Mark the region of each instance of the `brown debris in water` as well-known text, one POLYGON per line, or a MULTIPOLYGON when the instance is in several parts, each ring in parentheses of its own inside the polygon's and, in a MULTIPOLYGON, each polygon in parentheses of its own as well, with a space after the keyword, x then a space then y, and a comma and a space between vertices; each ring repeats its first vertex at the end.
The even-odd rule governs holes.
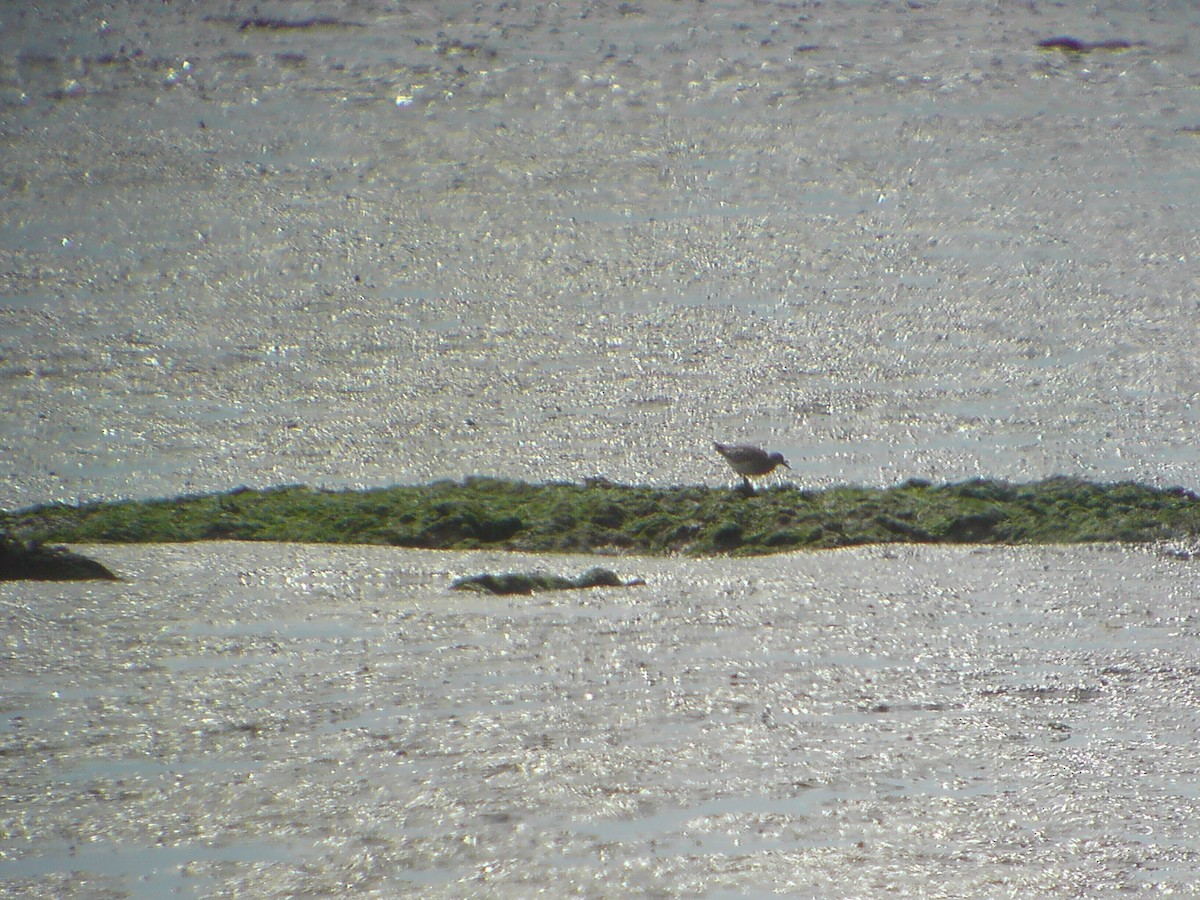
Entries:
POLYGON ((1085 41, 1069 36, 1057 36, 1039 41, 1037 46, 1042 49, 1078 53, 1086 53, 1099 50, 1115 51, 1128 50, 1136 45, 1132 42, 1120 39, 1115 39, 1103 41, 1085 41))

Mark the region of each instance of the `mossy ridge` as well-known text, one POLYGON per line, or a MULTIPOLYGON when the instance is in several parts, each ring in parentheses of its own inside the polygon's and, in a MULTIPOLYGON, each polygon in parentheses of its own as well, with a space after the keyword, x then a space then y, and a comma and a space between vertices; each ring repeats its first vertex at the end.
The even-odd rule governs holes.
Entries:
POLYGON ((750 497, 729 489, 688 486, 664 488, 618 485, 603 481, 537 484, 488 478, 356 491, 323 490, 297 485, 156 500, 44 506, 0 515, 0 527, 25 540, 65 543, 181 542, 217 539, 387 545, 437 549, 491 548, 523 551, 714 555, 747 555, 887 542, 1028 544, 1106 541, 1138 542, 1200 534, 1200 497, 1181 488, 1163 490, 1132 482, 1105 484, 1060 477, 1022 485, 983 479, 940 485, 914 480, 888 489, 846 486, 814 491, 779 485, 750 497))

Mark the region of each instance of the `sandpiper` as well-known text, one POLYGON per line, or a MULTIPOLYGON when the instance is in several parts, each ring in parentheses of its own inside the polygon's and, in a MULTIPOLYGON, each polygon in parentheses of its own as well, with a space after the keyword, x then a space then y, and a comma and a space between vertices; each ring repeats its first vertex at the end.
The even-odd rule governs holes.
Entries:
POLYGON ((743 488, 747 494, 754 494, 754 489, 748 477, 767 475, 780 465, 790 469, 790 465, 780 452, 768 452, 758 447, 747 444, 724 444, 714 441, 714 448, 743 479, 743 488))

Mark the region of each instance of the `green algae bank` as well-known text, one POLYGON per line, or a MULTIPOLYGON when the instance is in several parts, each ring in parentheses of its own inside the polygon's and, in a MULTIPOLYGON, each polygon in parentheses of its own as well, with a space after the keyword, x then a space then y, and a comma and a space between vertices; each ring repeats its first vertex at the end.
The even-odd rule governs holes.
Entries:
POLYGON ((113 542, 174 542, 221 539, 376 544, 435 549, 490 548, 523 551, 711 555, 749 555, 877 543, 1072 543, 1118 541, 1143 542, 1200 535, 1200 498, 1183 488, 1160 489, 1133 483, 1102 485, 1061 477, 1023 486, 985 480, 938 486, 912 481, 891 489, 845 487, 814 492, 781 486, 749 497, 737 491, 700 487, 659 488, 616 485, 600 480, 583 485, 526 483, 477 478, 460 482, 360 491, 328 491, 296 486, 260 491, 242 489, 215 495, 69 506, 53 505, 0 515, 0 527, 27 539, 74 543, 113 542))

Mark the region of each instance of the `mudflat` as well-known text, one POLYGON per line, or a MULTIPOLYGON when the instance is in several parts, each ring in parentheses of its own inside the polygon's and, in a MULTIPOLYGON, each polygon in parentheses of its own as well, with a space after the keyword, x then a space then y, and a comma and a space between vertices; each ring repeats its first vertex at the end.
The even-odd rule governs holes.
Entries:
POLYGON ((1196 562, 1145 549, 876 547, 751 559, 670 560, 632 557, 606 561, 622 578, 646 583, 503 598, 450 590, 456 576, 515 568, 574 576, 596 558, 234 543, 84 548, 126 579, 125 583, 2 586, 5 684, 0 786, 7 798, 0 878, 21 896, 284 896, 356 893, 427 897, 618 896, 1134 896, 1193 890, 1200 863, 1192 832, 1198 813, 1196 562))
POLYGON ((1200 130, 1196 9, 1147 10, 1123 5, 772 4, 735 2, 618 4, 332 3, 239 16, 222 3, 92 5, 81 2, 5 10, 0 35, 0 99, 4 104, 4 191, 0 193, 0 506, 293 484, 357 488, 479 475, 534 481, 606 477, 622 483, 723 484, 729 476, 710 441, 753 441, 785 454, 797 485, 1066 476, 1193 486, 1198 412, 1194 338, 1195 151, 1200 130), (1038 45, 1065 35, 1098 47, 1089 53, 1038 45))
MULTIPOLYGON (((1190 4, 678 3, 262 3, 249 15, 218 2, 95 4, 79 1, 0 10, 0 507, 279 486, 367 488, 473 476, 657 486, 729 484, 711 441, 752 442, 785 454, 797 487, 1065 477, 1195 487, 1198 386, 1194 330, 1200 12, 1190 4)), ((449 591, 454 577, 520 568, 576 578, 595 558, 267 544, 81 547, 124 579, 115 583, 1 585, 0 884, 21 896, 281 896, 357 893, 430 897, 622 896, 1121 896, 1195 892, 1197 802, 1196 553, 1105 545, 1069 548, 876 547, 755 559, 604 559, 629 586, 500 598, 449 591)))

